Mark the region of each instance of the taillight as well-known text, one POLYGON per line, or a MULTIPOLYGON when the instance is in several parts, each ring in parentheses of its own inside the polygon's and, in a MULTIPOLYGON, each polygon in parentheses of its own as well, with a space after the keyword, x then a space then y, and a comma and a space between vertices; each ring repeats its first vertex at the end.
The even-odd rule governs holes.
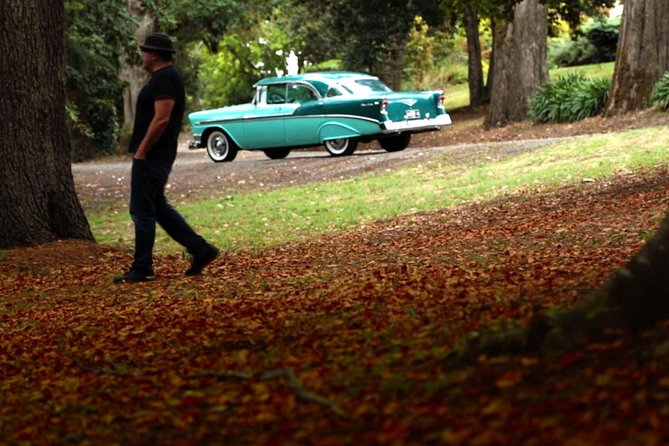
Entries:
POLYGON ((439 98, 438 104, 438 108, 445 108, 445 95, 442 94, 439 98))
POLYGON ((386 115, 388 114, 387 109, 388 101, 389 100, 385 99, 381 102, 381 106, 380 113, 386 115))

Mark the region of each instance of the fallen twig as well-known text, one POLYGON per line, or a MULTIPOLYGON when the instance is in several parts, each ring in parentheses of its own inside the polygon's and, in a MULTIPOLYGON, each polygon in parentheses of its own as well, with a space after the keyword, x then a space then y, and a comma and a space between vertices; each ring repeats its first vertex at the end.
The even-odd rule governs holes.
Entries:
POLYGON ((233 370, 228 371, 205 371, 189 375, 186 377, 189 378, 214 377, 220 380, 235 379, 244 380, 248 380, 252 378, 252 376, 245 373, 233 370))
POLYGON ((285 368, 264 373, 261 377, 262 380, 273 379, 281 377, 285 377, 288 382, 288 386, 297 396, 303 400, 321 405, 328 408, 338 415, 345 418, 349 415, 339 406, 337 402, 324 397, 309 391, 303 387, 292 368, 285 368))

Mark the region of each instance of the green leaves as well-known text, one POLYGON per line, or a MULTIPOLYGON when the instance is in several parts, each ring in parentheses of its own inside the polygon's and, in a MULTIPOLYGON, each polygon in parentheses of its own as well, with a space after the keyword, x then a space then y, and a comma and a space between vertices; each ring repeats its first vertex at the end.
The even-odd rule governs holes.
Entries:
POLYGON ((104 0, 93 2, 69 0, 65 2, 66 18, 66 42, 67 46, 66 73, 68 121, 72 146, 72 158, 76 161, 112 152, 116 146, 123 120, 123 110, 122 101, 124 84, 118 79, 122 59, 138 62, 137 49, 134 33, 137 22, 128 13, 124 4, 114 0, 104 0))
POLYGON ((611 83, 610 79, 601 78, 589 79, 579 73, 570 73, 559 77, 544 86, 535 96, 530 104, 529 117, 536 122, 571 122, 581 120, 587 117, 598 115, 602 112, 607 101, 611 83))
POLYGON ((651 101, 653 105, 660 108, 664 110, 669 110, 669 72, 666 72, 660 79, 656 84, 653 89, 651 97, 651 101))

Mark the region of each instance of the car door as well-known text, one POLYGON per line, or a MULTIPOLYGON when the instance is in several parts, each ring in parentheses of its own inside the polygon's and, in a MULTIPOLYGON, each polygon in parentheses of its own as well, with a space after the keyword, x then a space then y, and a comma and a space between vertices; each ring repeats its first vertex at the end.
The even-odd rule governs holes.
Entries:
POLYGON ((255 108, 244 115, 244 135, 248 148, 255 148, 260 149, 286 146, 285 130, 284 121, 286 117, 291 116, 296 106, 286 102, 286 90, 287 86, 285 83, 262 86, 258 95, 255 108))
POLYGON ((285 135, 287 146, 315 145, 320 143, 319 136, 319 129, 323 122, 324 118, 322 114, 322 102, 313 88, 306 84, 302 83, 292 83, 287 86, 287 99, 288 105, 294 106, 294 110, 293 115, 285 120, 285 135))

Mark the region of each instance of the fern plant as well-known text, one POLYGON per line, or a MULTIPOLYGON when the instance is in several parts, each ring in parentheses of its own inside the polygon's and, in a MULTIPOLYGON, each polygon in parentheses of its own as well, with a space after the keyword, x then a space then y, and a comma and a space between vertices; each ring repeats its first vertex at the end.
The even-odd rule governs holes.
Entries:
POLYGON ((653 91, 651 95, 651 101, 653 105, 662 109, 663 110, 669 110, 669 72, 666 72, 655 85, 653 91))
POLYGON ((568 99, 570 103, 570 109, 573 110, 570 121, 576 121, 601 114, 605 107, 609 95, 609 91, 611 87, 611 79, 605 78, 596 78, 594 79, 588 79, 584 80, 568 99))
POLYGON ((581 120, 601 113, 606 103, 611 83, 610 79, 601 78, 589 79, 579 73, 570 73, 563 76, 559 76, 556 80, 545 85, 535 96, 531 102, 528 114, 530 118, 536 122, 571 122, 581 120))

